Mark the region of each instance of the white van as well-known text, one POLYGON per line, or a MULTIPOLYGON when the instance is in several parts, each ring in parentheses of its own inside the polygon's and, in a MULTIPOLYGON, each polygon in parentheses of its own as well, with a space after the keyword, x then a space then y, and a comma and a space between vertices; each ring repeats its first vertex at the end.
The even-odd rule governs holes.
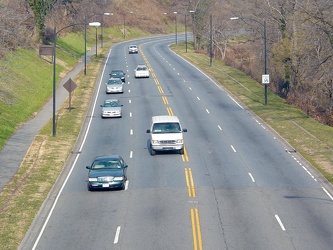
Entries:
POLYGON ((150 133, 151 137, 150 142, 150 154, 155 156, 156 151, 178 150, 180 154, 184 154, 184 147, 183 132, 187 132, 187 129, 182 129, 181 125, 177 116, 161 115, 163 116, 153 116, 152 119, 151 128, 147 130, 147 133, 150 133))

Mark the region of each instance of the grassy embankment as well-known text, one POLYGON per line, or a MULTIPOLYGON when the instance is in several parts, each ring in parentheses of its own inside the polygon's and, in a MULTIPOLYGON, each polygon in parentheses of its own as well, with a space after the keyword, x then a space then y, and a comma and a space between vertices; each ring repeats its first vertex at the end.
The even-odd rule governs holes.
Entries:
MULTIPOLYGON (((111 43, 121 41, 123 36, 119 29, 104 29, 104 35, 109 38, 104 38, 104 47, 98 49, 98 57, 92 57, 90 62, 87 66, 87 73, 85 77, 82 71, 74 80, 78 86, 72 94, 71 110, 69 112, 67 101, 57 113, 57 135, 52 137, 52 120, 40 131, 31 145, 16 175, 0 194, 0 249, 17 249, 39 209, 63 169, 64 163, 68 157, 75 143, 86 114, 87 110, 97 79, 111 43)), ((32 50, 19 50, 11 55, 7 64, 11 74, 15 75, 16 80, 8 84, 8 104, 1 104, 1 113, 6 122, 1 121, 2 146, 7 137, 14 132, 15 128, 28 119, 43 106, 52 94, 52 67, 51 58, 42 59, 32 50)), ((58 39, 57 60, 57 81, 73 67, 84 53, 84 41, 81 33, 67 35, 58 39)), ((139 30, 130 29, 126 37, 130 39, 147 35, 139 30)), ((94 32, 88 34, 87 41, 88 46, 95 46, 94 32)))

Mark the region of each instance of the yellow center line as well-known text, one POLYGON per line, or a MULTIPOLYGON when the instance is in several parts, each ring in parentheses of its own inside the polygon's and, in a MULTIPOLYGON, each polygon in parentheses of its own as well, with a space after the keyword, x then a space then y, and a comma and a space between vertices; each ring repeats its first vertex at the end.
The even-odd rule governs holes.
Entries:
POLYGON ((188 173, 188 169, 186 167, 185 170, 185 176, 188 193, 188 196, 191 197, 191 191, 189 179, 188 173))
MULTIPOLYGON (((193 244, 194 250, 202 250, 202 242, 200 226, 198 210, 197 208, 191 208, 190 212, 191 216, 192 231, 193 239, 193 244)), ((195 190, 193 177, 191 168, 185 168, 185 173, 186 183, 188 191, 188 196, 192 198, 196 198, 196 192, 195 190)), ((156 74, 155 74, 142 50, 140 44, 139 48, 140 52, 141 53, 143 57, 145 62, 149 68, 152 76, 160 94, 164 94, 164 92, 157 78, 156 74)), ((181 157, 184 162, 189 162, 188 154, 185 145, 184 148, 184 153, 181 157)), ((171 108, 167 106, 166 108, 169 115, 173 117, 174 114, 171 108)), ((162 99, 165 105, 169 105, 169 103, 167 97, 163 95, 162 99)))
POLYGON ((192 230, 193 240, 193 244, 194 250, 202 250, 202 243, 200 225, 198 211, 198 209, 196 208, 192 208, 190 211, 191 216, 192 230))
POLYGON ((194 181, 193 179, 192 172, 191 168, 185 168, 185 173, 186 183, 188 191, 188 196, 194 198, 196 197, 196 193, 194 185, 194 181))
POLYGON ((167 107, 167 109, 168 115, 173 116, 174 115, 172 109, 169 107, 167 107))
POLYGON ((162 96, 162 97, 164 104, 168 105, 169 103, 168 104, 168 99, 164 96, 162 96))
POLYGON ((184 148, 184 154, 182 156, 182 160, 185 162, 189 162, 189 159, 187 151, 185 145, 184 148))
POLYGON ((157 87, 160 93, 163 94, 164 92, 161 86, 159 86, 157 87))

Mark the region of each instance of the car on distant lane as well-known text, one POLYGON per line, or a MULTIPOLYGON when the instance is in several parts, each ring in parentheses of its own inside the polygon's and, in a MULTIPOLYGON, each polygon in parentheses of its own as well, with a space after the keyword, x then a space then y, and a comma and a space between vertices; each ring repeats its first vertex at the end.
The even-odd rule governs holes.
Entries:
POLYGON ((106 84, 106 92, 107 94, 112 93, 123 93, 124 89, 123 91, 123 82, 118 78, 110 78, 106 84))
POLYGON ((118 99, 106 99, 102 105, 101 104, 102 109, 101 112, 101 116, 102 118, 115 117, 122 117, 122 106, 124 105, 121 105, 118 99))
POLYGON ((123 190, 125 189, 125 184, 127 180, 127 170, 128 166, 120 155, 108 155, 106 156, 99 156, 94 159, 91 165, 85 168, 89 170, 88 174, 87 187, 89 191, 97 190, 97 189, 101 190, 106 189, 113 189, 115 188, 123 190))
POLYGON ((134 71, 135 71, 135 78, 149 78, 149 70, 147 66, 143 64, 139 64, 134 71))
POLYGON ((112 70, 110 74, 109 73, 111 79, 112 78, 117 78, 121 79, 122 82, 125 82, 125 72, 122 70, 112 70))
POLYGON ((138 53, 138 49, 136 45, 129 45, 129 54, 137 54, 138 53))

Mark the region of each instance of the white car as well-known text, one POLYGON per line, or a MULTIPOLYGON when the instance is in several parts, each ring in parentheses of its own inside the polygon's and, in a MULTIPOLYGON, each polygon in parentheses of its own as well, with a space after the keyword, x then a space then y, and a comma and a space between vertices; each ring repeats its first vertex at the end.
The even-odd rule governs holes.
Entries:
POLYGON ((133 53, 138 54, 138 49, 136 45, 130 45, 129 48, 129 54, 135 54, 133 53))
POLYGON ((135 71, 135 78, 149 78, 149 70, 147 66, 143 64, 141 65, 142 64, 138 65, 134 71, 135 71))
POLYGON ((159 115, 161 116, 153 116, 151 126, 147 131, 150 135, 150 154, 155 156, 156 151, 177 151, 181 154, 184 154, 184 145, 183 132, 187 132, 187 129, 181 127, 180 121, 177 116, 159 115))

